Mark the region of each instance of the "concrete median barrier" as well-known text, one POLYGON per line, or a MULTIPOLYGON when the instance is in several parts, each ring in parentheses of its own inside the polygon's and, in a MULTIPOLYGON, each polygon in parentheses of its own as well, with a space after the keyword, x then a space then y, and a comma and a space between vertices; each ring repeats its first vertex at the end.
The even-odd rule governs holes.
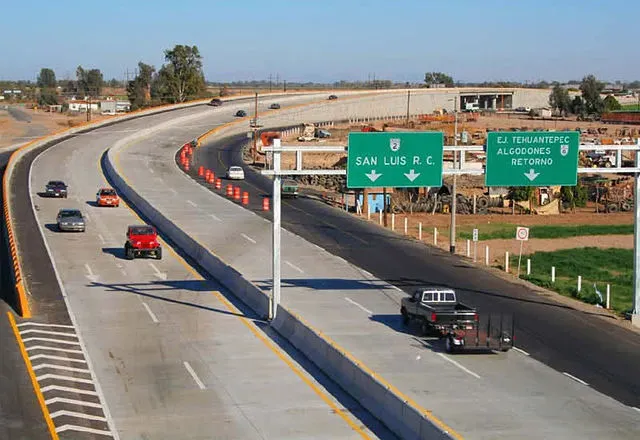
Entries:
MULTIPOLYGON (((361 404, 366 409, 400 437, 406 439, 435 439, 460 438, 457 434, 448 432, 448 427, 380 377, 323 334, 310 326, 303 319, 287 309, 281 306, 276 319, 272 323, 272 327, 285 338, 361 404)), ((143 198, 118 172, 116 163, 117 146, 107 151, 102 159, 102 164, 108 178, 121 195, 126 199, 166 237, 208 273, 217 280, 261 317, 267 316, 269 307, 269 299, 266 293, 248 280, 241 274, 171 221, 150 203, 143 198)))

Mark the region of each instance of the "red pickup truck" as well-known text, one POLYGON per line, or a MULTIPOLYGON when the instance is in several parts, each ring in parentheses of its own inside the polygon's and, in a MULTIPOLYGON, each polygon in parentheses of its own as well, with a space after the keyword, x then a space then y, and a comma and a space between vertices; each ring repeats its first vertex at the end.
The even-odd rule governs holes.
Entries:
POLYGON ((127 240, 124 245, 124 250, 126 258, 130 260, 140 256, 153 256, 158 260, 162 258, 162 249, 158 239, 157 231, 154 226, 142 225, 134 225, 128 227, 126 236, 127 240))

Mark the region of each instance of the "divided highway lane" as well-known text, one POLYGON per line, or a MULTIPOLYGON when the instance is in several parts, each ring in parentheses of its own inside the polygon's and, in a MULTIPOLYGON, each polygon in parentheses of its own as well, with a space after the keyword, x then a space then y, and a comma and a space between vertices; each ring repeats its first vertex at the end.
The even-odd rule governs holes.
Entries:
MULTIPOLYGON (((20 439, 51 439, 41 408, 33 391, 31 380, 10 322, 7 318, 7 312, 12 313, 11 308, 14 298, 9 296, 13 289, 9 271, 12 264, 7 247, 3 241, 0 247, 0 290, 2 294, 2 302, 0 302, 0 391, 0 438, 9 440, 20 439)), ((7 162, 12 151, 3 149, 0 153, 0 176, 2 176, 7 162)), ((0 222, 0 238, 4 233, 4 222, 0 222)), ((3 190, 0 185, 0 195, 3 190)))
MULTIPOLYGON (((282 221, 285 228, 360 267, 380 278, 410 293, 413 287, 433 283, 446 285, 458 289, 463 300, 487 312, 510 312, 516 315, 517 345, 537 359, 561 372, 567 372, 583 380, 596 389, 630 406, 640 407, 640 380, 637 375, 629 374, 640 362, 640 335, 597 317, 555 302, 550 298, 532 293, 527 287, 510 282, 473 267, 450 255, 370 224, 340 210, 329 207, 322 202, 303 198, 282 201, 282 221)), ((241 163, 241 136, 235 136, 220 142, 212 142, 197 150, 197 161, 216 171, 241 163)), ((256 194, 271 194, 271 180, 254 172, 246 171, 246 190, 256 194)), ((392 316, 378 317, 393 328, 401 328, 399 315, 394 312, 392 316)), ((263 215, 256 206, 255 211, 263 215)))
MULTIPOLYGON (((36 205, 37 219, 49 246, 78 330, 84 340, 116 429, 121 438, 211 438, 213 432, 216 438, 354 438, 392 437, 346 396, 337 391, 334 397, 261 332, 260 323, 247 318, 220 293, 220 287, 202 277, 165 246, 163 260, 125 260, 122 249, 126 225, 141 222, 128 208, 100 208, 92 206, 97 188, 106 184, 97 163, 104 149, 115 141, 169 117, 156 117, 117 125, 118 129, 70 139, 45 152, 35 161, 31 175, 31 197, 36 205), (87 216, 87 233, 58 233, 53 225, 57 209, 64 207, 79 207, 87 216), (43 199, 36 193, 51 178, 67 180, 71 194, 67 200, 43 199), (363 421, 373 427, 375 433, 361 426, 363 421)), ((198 125, 204 121, 213 124, 229 121, 227 113, 193 118, 193 124, 181 121, 179 130, 164 132, 154 140, 156 148, 173 147, 203 131, 198 125)), ((137 157, 137 171, 146 176, 159 196, 175 200, 162 178, 161 164, 153 175, 146 167, 154 167, 153 156, 137 157)))

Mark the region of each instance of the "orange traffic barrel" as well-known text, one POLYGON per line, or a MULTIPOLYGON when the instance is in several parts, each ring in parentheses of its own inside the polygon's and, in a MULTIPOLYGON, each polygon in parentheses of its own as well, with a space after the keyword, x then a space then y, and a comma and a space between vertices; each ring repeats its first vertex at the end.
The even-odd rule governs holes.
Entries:
POLYGON ((239 187, 235 187, 233 196, 235 200, 240 200, 241 198, 241 188, 239 187))
POLYGON ((217 178, 215 181, 215 189, 216 189, 220 190, 222 187, 222 182, 220 178, 217 178))
POLYGON ((200 165, 202 166, 199 166, 198 171, 198 176, 203 177, 204 175, 204 166, 200 165))
POLYGON ((264 197, 263 199, 262 206, 263 211, 269 211, 269 199, 268 197, 264 197))
POLYGON ((215 174, 214 172, 210 170, 210 183, 214 183, 215 181, 215 174))
POLYGON ((185 172, 186 171, 188 172, 190 170, 189 161, 186 161, 184 165, 185 172))
POLYGON ((230 184, 229 183, 226 187, 226 194, 228 197, 232 197, 233 195, 233 186, 230 184))
POLYGON ((249 193, 247 192, 243 192, 242 197, 242 204, 244 205, 248 205, 249 203, 249 193))

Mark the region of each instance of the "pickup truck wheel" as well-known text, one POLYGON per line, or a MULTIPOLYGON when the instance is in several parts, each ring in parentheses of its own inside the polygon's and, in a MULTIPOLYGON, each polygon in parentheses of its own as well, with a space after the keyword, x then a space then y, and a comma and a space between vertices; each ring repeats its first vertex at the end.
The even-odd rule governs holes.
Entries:
POLYGON ((401 311, 402 318, 402 322, 404 325, 408 325, 410 321, 410 317, 407 312, 406 309, 402 308, 401 311))
POLYGON ((420 330, 423 336, 428 334, 430 329, 429 326, 426 321, 423 320, 422 324, 421 322, 420 330))
POLYGON ((160 248, 159 247, 156 251, 155 255, 156 259, 161 260, 162 258, 162 249, 160 248))
POLYGON ((451 337, 446 337, 445 342, 445 348, 447 353, 452 353, 455 351, 455 347, 451 339, 451 337))

